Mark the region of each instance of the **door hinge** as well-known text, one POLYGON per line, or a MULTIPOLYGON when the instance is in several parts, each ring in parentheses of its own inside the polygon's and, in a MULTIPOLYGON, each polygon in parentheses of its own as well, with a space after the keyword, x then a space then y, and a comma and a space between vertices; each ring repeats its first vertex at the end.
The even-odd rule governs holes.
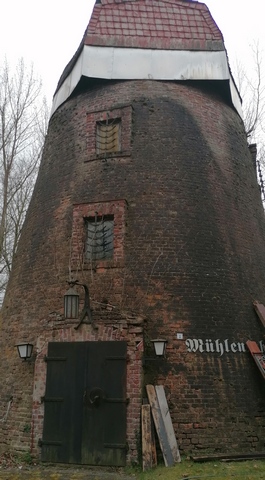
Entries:
POLYGON ((48 397, 42 396, 41 399, 41 403, 48 402, 62 402, 64 401, 63 397, 48 397))
POLYGON ((42 439, 39 439, 38 442, 38 446, 41 447, 44 445, 59 446, 63 445, 62 444, 62 442, 58 441, 46 441, 42 439))
POLYGON ((128 405, 130 401, 130 399, 128 398, 106 398, 103 400, 107 403, 124 403, 128 405))
POLYGON ((119 361, 127 361, 128 356, 126 355, 124 356, 111 356, 105 357, 105 360, 112 361, 118 360, 119 361))
POLYGON ((67 357, 54 357, 44 356, 44 360, 45 362, 54 361, 66 361, 67 359, 67 357))
POLYGON ((104 443, 104 448, 120 449, 125 449, 125 450, 127 449, 127 445, 125 444, 118 444, 104 443))

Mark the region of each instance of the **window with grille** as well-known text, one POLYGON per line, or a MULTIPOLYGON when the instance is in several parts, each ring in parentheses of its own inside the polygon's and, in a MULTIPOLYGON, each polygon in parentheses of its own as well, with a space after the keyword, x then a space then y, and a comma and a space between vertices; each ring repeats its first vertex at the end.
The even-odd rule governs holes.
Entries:
POLYGON ((86 234, 86 238, 85 253, 87 260, 97 260, 108 259, 113 257, 113 250, 114 228, 114 215, 96 216, 92 217, 85 218, 86 234))
POLYGON ((121 127, 121 119, 108 119, 104 121, 97 122, 96 127, 96 154, 112 153, 119 152, 121 149, 120 133, 121 127))

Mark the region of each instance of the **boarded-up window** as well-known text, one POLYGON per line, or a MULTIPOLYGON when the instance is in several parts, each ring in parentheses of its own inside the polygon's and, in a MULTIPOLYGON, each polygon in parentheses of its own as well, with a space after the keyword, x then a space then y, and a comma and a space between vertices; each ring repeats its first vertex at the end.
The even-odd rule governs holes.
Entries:
POLYGON ((121 119, 108 119, 107 121, 103 121, 97 122, 96 127, 96 154, 112 153, 119 152, 121 149, 120 133, 121 127, 121 119))
POLYGON ((111 258, 113 257, 114 219, 114 215, 107 215, 103 216, 99 216, 89 217, 85 219, 86 231, 86 238, 85 255, 87 259, 92 260, 99 260, 111 258))

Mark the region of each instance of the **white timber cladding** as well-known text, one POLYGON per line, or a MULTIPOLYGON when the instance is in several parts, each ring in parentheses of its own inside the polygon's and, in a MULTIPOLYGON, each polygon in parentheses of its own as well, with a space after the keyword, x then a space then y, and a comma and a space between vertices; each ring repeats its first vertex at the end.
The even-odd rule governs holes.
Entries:
POLYGON ((148 49, 128 48, 84 46, 78 59, 70 73, 54 96, 51 115, 70 96, 82 76, 93 78, 124 80, 140 80, 144 79, 155 80, 225 80, 229 82, 232 102, 238 113, 242 117, 241 103, 240 98, 229 70, 226 51, 195 51, 173 50, 156 50, 148 49))

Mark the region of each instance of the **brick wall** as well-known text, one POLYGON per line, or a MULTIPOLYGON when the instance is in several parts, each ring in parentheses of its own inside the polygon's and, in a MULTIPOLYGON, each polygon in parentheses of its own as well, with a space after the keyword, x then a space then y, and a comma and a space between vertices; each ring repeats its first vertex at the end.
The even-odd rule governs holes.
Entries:
POLYGON ((52 319, 62 317, 63 295, 66 291, 72 252, 73 222, 76 206, 116 202, 122 199, 126 205, 123 252, 124 261, 111 267, 96 265, 90 270, 81 263, 77 273, 79 281, 89 284, 92 309, 106 303, 115 307, 117 311, 143 315, 148 319, 145 328, 145 350, 151 354, 150 339, 161 336, 168 340, 167 358, 145 368, 145 381, 161 382, 165 387, 178 440, 182 451, 261 450, 264 446, 264 386, 252 359, 246 352, 189 352, 185 343, 187 339, 218 340, 233 343, 262 339, 263 332, 252 306, 254 298, 264 303, 265 259, 264 217, 259 190, 242 122, 235 111, 226 102, 226 96, 216 83, 181 83, 142 81, 110 82, 84 81, 74 96, 58 109, 51 119, 39 176, 23 230, 2 312, 0 373, 1 377, 0 414, 4 415, 10 394, 14 399, 8 420, 2 427, 1 446, 11 446, 16 449, 27 449, 31 441, 25 427, 31 420, 33 381, 33 364, 21 365, 13 345, 24 338, 36 344, 52 319), (126 154, 91 160, 92 148, 89 121, 95 112, 123 111, 128 112, 126 154), (183 333, 183 340, 177 340, 177 332, 183 333))

